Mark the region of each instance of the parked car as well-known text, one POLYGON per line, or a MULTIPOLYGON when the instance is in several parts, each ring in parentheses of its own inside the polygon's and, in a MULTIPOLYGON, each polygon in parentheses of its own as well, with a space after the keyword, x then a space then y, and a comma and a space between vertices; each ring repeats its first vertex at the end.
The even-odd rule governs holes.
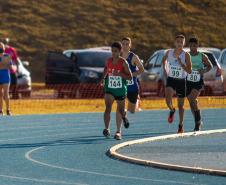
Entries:
POLYGON ((219 58, 218 61, 220 64, 222 68, 223 81, 224 87, 224 94, 226 94, 226 48, 222 50, 219 58))
POLYGON ((31 95, 31 91, 32 89, 31 84, 31 79, 30 72, 24 67, 29 65, 29 62, 25 61, 20 61, 22 60, 18 59, 17 80, 17 87, 15 91, 16 92, 13 92, 13 88, 11 85, 10 89, 10 93, 12 97, 12 98, 16 99, 22 97, 30 97, 31 95), (12 94, 13 93, 15 94, 12 94))
POLYGON ((57 97, 62 97, 66 96, 75 97, 88 97, 103 96, 102 88, 97 84, 100 82, 103 72, 105 64, 106 59, 111 56, 111 51, 109 50, 98 48, 92 48, 90 49, 68 50, 62 52, 57 52, 49 51, 47 56, 46 63, 46 76, 45 81, 47 85, 51 85, 55 84, 57 88, 57 97), (76 55, 78 64, 80 71, 79 77, 73 70, 73 63, 70 57, 72 53, 76 55), (97 88, 95 93, 97 94, 93 93, 95 88, 97 88), (102 91, 98 93, 97 91, 102 91))
MULTIPOLYGON (((166 82, 166 80, 163 74, 162 65, 162 59, 164 55, 167 50, 166 49, 162 49, 155 52, 154 53, 147 61, 144 65, 145 67, 145 71, 139 78, 141 86, 141 95, 144 96, 148 96, 153 94, 157 94, 159 96, 163 96, 164 94, 164 85, 166 82)), ((213 68, 209 72, 204 74, 204 90, 202 93, 203 95, 222 94, 223 92, 223 79, 222 74, 221 67, 217 60, 212 52, 203 49, 199 49, 199 51, 204 53, 207 55, 213 66, 213 68)), ((185 51, 189 51, 189 48, 185 48, 185 51)))
POLYGON ((212 52, 217 60, 219 59, 221 53, 221 49, 217 48, 205 47, 199 47, 200 50, 206 50, 212 52))

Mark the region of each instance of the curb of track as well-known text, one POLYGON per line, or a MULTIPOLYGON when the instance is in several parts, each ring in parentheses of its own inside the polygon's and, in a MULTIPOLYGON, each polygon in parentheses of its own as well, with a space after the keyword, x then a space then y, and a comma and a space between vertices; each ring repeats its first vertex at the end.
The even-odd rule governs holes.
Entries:
POLYGON ((147 166, 165 169, 172 170, 188 172, 196 173, 200 173, 204 174, 222 176, 226 176, 226 171, 222 170, 213 169, 197 167, 184 166, 158 162, 149 160, 145 160, 124 155, 121 154, 117 152, 120 149, 124 147, 130 146, 135 144, 139 144, 147 142, 152 142, 162 140, 170 139, 174 139, 183 137, 187 137, 204 135, 218 133, 222 133, 226 132, 226 129, 219 129, 215 130, 212 130, 195 132, 191 132, 180 134, 173 134, 146 138, 135 140, 124 142, 119 144, 112 147, 108 150, 108 155, 119 160, 142 165, 147 166))

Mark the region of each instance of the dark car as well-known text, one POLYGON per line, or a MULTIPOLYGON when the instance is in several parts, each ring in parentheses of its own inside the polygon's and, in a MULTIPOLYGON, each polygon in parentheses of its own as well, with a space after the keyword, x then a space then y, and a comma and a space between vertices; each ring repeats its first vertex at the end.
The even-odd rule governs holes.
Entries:
POLYGON ((100 82, 103 72, 105 64, 106 59, 110 57, 112 53, 108 50, 96 49, 82 49, 78 50, 68 50, 64 52, 54 52, 52 51, 48 52, 46 63, 46 76, 45 81, 48 86, 54 86, 57 90, 57 96, 60 97, 64 97, 64 96, 80 98, 83 97, 99 97, 103 95, 101 88, 98 84, 100 82), (80 70, 79 74, 74 69, 75 67, 73 62, 70 57, 72 53, 76 56, 77 60, 77 64, 80 70))

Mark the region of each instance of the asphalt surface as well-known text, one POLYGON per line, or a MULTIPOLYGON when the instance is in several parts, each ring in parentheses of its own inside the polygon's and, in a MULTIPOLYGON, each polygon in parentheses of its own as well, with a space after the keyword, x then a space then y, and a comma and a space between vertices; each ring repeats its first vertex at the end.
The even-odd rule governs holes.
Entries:
MULTIPOLYGON (((222 185, 226 184, 226 178, 222 177, 165 170, 137 165, 113 159, 106 155, 107 150, 114 145, 124 141, 148 137, 175 133, 177 129, 178 116, 176 115, 175 123, 169 126, 166 121, 168 111, 154 111, 145 111, 139 112, 134 115, 129 115, 131 125, 129 129, 123 129, 123 140, 117 141, 112 138, 106 139, 102 136, 103 122, 103 113, 64 114, 52 115, 30 115, 24 116, 2 117, 0 121, 0 149, 1 153, 0 158, 0 184, 5 185, 18 185, 69 184, 110 185, 150 185, 148 184, 161 185, 170 184, 194 185, 199 184, 204 185, 222 185)), ((220 129, 225 127, 226 109, 210 109, 202 111, 204 123, 204 130, 220 129)), ((194 124, 190 111, 186 111, 185 122, 185 131, 189 131, 193 130, 194 124)), ((211 147, 202 148, 199 144, 201 150, 208 150, 212 151, 216 140, 209 139, 208 143, 211 147)), ((112 127, 111 132, 114 136, 115 128, 115 115, 113 112, 112 117, 112 127)), ((179 141, 172 140, 170 144, 176 146, 179 141)), ((155 147, 161 147, 164 143, 155 143, 155 147)), ((183 152, 189 151, 189 148, 184 147, 183 152)), ((168 147, 169 143, 165 143, 163 147, 168 147)))

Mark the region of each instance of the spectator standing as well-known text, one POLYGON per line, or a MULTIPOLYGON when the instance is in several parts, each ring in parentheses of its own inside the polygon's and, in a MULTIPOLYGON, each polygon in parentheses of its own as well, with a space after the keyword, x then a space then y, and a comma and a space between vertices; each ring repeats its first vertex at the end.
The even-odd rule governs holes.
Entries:
POLYGON ((15 70, 15 66, 13 64, 9 55, 4 53, 5 49, 5 47, 3 43, 0 43, 0 115, 3 115, 3 99, 5 100, 6 106, 6 114, 8 115, 12 115, 10 109, 9 95, 10 77, 10 70, 15 70))
POLYGON ((12 98, 14 99, 18 99, 19 97, 17 96, 19 96, 17 92, 17 78, 18 64, 19 64, 18 60, 19 60, 16 49, 13 47, 9 45, 9 40, 10 42, 9 38, 5 38, 4 40, 5 48, 5 54, 8 54, 11 58, 12 63, 17 67, 13 69, 10 69, 10 77, 11 81, 10 83, 10 87, 12 91, 12 98))

